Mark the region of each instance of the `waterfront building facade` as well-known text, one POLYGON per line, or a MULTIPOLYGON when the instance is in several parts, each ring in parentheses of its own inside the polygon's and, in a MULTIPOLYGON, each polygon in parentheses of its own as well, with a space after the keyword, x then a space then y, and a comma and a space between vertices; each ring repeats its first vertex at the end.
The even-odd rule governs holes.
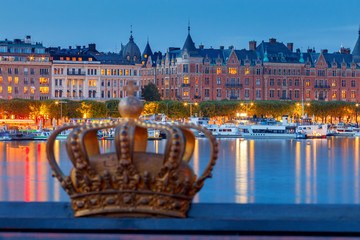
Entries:
MULTIPOLYGON (((141 53, 131 34, 128 44, 122 47, 120 53, 105 53, 97 51, 95 44, 89 44, 88 47, 82 46, 78 46, 74 48, 70 47, 66 49, 59 48, 51 48, 47 49, 52 58, 52 79, 51 83, 52 87, 51 97, 55 99, 86 100, 95 100, 104 101, 114 99, 122 98, 126 96, 126 92, 123 87, 127 85, 128 80, 134 80, 136 85, 140 86, 140 80, 139 71, 141 67, 141 53)), ((135 94, 140 97, 140 89, 135 94)))
POLYGON ((11 41, 7 39, 0 41, 0 99, 11 99, 16 98, 40 100, 49 98, 49 94, 51 91, 50 81, 51 77, 51 63, 49 54, 45 53, 45 48, 40 42, 32 43, 30 35, 23 39, 15 39, 11 41))
POLYGON ((191 37, 189 28, 188 35, 182 48, 169 48, 165 54, 158 53, 152 54, 148 45, 145 50, 143 56, 143 66, 141 72, 141 80, 144 85, 152 82, 156 84, 163 99, 187 101, 222 100, 222 99, 235 100, 292 100, 298 101, 302 100, 309 101, 315 100, 322 101, 360 101, 360 39, 351 54, 350 49, 341 47, 339 52, 329 53, 326 49, 317 52, 313 49, 308 49, 305 53, 293 48, 293 43, 284 44, 271 37, 268 42, 263 41, 259 44, 255 41, 250 41, 248 49, 237 50, 232 46, 225 48, 221 45, 218 49, 206 48, 202 45, 196 47, 191 37))

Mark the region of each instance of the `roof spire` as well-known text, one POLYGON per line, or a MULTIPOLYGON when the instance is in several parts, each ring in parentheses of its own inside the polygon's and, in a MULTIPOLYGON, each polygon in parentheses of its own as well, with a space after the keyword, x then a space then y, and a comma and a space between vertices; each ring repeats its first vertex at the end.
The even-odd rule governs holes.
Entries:
POLYGON ((190 34, 190 20, 188 20, 188 34, 190 34))
POLYGON ((267 51, 267 49, 265 49, 264 57, 263 62, 269 62, 267 51))
POLYGON ((300 56, 299 62, 301 63, 304 63, 303 54, 301 51, 300 56))
POLYGON ((132 25, 130 25, 130 39, 128 40, 133 41, 133 38, 132 33, 133 33, 132 29, 132 25))

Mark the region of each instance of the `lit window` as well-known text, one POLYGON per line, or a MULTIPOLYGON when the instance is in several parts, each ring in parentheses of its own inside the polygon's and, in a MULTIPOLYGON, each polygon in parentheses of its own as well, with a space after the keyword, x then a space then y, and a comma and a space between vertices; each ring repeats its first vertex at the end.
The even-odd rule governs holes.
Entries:
POLYGON ((73 79, 72 84, 74 87, 75 85, 75 79, 73 79))
POLYGON ((8 93, 12 93, 12 87, 10 86, 8 86, 8 93))
POLYGON ((92 58, 88 58, 88 61, 92 61, 92 58))
POLYGON ((310 91, 308 89, 306 92, 306 98, 310 98, 310 91))
POLYGON ((217 68, 217 74, 221 74, 221 68, 217 68))
POLYGON ((0 93, 2 93, 2 86, 0 86, 0 93))
POLYGON ((8 77, 8 83, 10 84, 12 81, 12 77, 8 77))
POLYGON ((96 86, 96 80, 93 80, 93 86, 96 86))
POLYGON ((147 58, 147 55, 145 53, 144 58, 147 58))
POLYGON ((66 61, 70 61, 70 57, 66 57, 66 61))
POLYGON ((195 77, 195 84, 198 85, 198 79, 199 78, 195 77))
POLYGON ((18 84, 18 77, 15 77, 14 79, 14 83, 17 84, 18 84))
POLYGON ((41 84, 48 84, 49 82, 49 78, 39 78, 40 85, 41 84))
POLYGON ((24 87, 24 94, 27 94, 28 92, 28 87, 24 87))
POLYGON ((129 70, 127 68, 125 71, 125 75, 129 75, 129 70))
POLYGON ((40 87, 39 91, 41 92, 39 93, 48 93, 49 91, 49 87, 40 87))
POLYGON ((31 94, 34 94, 35 93, 35 89, 36 88, 32 87, 30 89, 31 94))
POLYGON ((82 84, 82 80, 79 80, 79 88, 82 84))
POLYGON ((113 94, 113 98, 116 98, 116 91, 114 91, 113 94))
POLYGON ((72 57, 72 61, 76 61, 76 57, 72 57))
POLYGON ((249 75, 250 71, 249 72, 249 68, 245 68, 245 75, 249 75))
POLYGON ((310 86, 310 80, 308 80, 310 79, 306 80, 305 86, 310 86))
POLYGON ((123 70, 120 70, 120 74, 118 75, 123 75, 123 70))
POLYGON ((337 91, 332 91, 332 98, 335 99, 337 98, 337 91))
POLYGON ((237 74, 237 68, 229 68, 229 74, 237 74))
POLYGON ((0 83, 2 83, 3 78, 0 76, 0 83))
POLYGON ((189 77, 184 77, 183 82, 183 84, 189 84, 189 77))
POLYGON ((341 96, 342 98, 346 98, 346 91, 341 91, 341 96))
POLYGON ((101 69, 101 75, 104 75, 104 69, 101 69))
POLYGON ((188 97, 189 95, 189 91, 184 91, 183 94, 184 97, 188 97))
POLYGON ((105 75, 111 75, 111 69, 107 69, 107 74, 105 75))
POLYGON ((92 86, 92 80, 89 80, 89 86, 92 86))
POLYGON ((333 80, 332 82, 332 86, 335 87, 336 87, 336 80, 333 80))
POLYGON ((355 91, 351 91, 351 98, 353 98, 354 100, 355 96, 355 91))
POLYGON ((82 61, 82 58, 80 57, 79 56, 78 61, 82 61))

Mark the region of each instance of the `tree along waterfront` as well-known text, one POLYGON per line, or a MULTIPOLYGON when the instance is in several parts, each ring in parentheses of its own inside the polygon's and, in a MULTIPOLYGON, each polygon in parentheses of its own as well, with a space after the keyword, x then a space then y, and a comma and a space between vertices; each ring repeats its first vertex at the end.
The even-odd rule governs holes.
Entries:
MULTIPOLYGON (((190 111, 193 115, 207 117, 224 117, 231 118, 241 114, 249 116, 255 115, 260 116, 278 118, 284 115, 288 115, 294 118, 300 118, 302 113, 306 113, 310 117, 314 116, 316 121, 325 123, 342 122, 356 122, 360 112, 359 104, 352 102, 344 102, 340 101, 324 102, 314 101, 302 103, 298 101, 231 101, 227 100, 215 101, 203 101, 196 104, 184 104, 185 102, 165 100, 163 101, 152 101, 145 102, 143 115, 164 114, 173 119, 186 118, 190 117, 190 111)), ((51 99, 45 100, 12 99, 10 100, 0 100, 0 115, 1 119, 8 118, 33 119, 37 121, 41 119, 60 119, 61 115, 66 118, 95 118, 120 117, 117 107, 119 102, 118 99, 103 102, 88 100, 79 101, 63 100, 61 104, 57 104, 57 100, 51 99)))

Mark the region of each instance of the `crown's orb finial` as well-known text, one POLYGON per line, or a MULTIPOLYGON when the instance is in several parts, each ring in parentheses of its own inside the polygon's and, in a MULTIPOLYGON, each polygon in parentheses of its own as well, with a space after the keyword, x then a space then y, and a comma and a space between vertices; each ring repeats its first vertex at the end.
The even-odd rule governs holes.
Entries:
POLYGON ((139 89, 138 86, 134 86, 134 81, 130 80, 129 79, 128 83, 129 84, 123 88, 127 91, 127 97, 121 100, 120 101, 118 108, 120 113, 122 117, 133 118, 137 118, 140 116, 143 109, 143 103, 138 99, 134 96, 134 92, 139 89))

